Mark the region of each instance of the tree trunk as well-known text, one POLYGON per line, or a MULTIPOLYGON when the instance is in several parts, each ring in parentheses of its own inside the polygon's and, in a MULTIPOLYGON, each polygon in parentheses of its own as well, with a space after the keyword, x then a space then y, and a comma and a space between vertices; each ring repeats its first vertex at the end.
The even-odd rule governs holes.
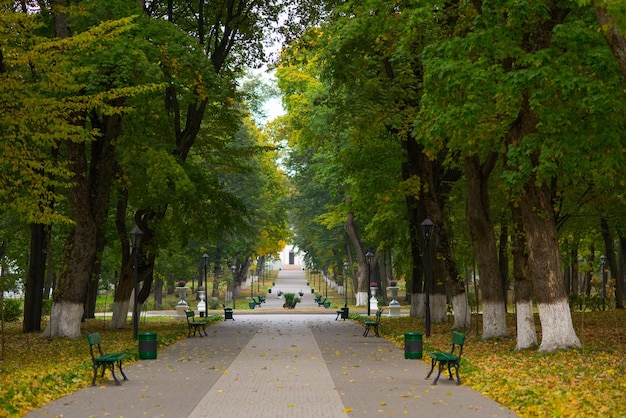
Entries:
POLYGON ((522 195, 519 203, 522 211, 522 215, 527 238, 529 253, 528 261, 529 271, 538 307, 542 329, 542 339, 539 351, 544 352, 550 352, 560 349, 577 348, 581 345, 573 327, 570 309, 561 277, 561 259, 555 222, 549 190, 545 185, 537 185, 533 178, 525 184, 522 190, 522 195))
POLYGON ((28 276, 26 282, 24 300, 24 314, 23 329, 24 333, 41 331, 41 318, 42 312, 43 292, 45 281, 46 265, 47 257, 46 252, 49 246, 49 227, 42 224, 31 224, 30 229, 31 235, 28 276))
MULTIPOLYGON (((600 220, 602 234, 604 242, 609 271, 611 273, 609 277, 613 279, 615 283, 614 287, 615 307, 619 309, 624 309, 622 294, 622 289, 621 284, 617 278, 617 270, 618 272, 616 254, 614 246, 614 241, 606 218, 602 217, 600 220)), ((607 294, 611 287, 609 283, 604 290, 607 294)))
POLYGON ((520 350, 535 347, 537 346, 537 335, 534 318, 532 299, 532 284, 528 276, 528 269, 527 248, 525 234, 522 223, 521 212, 519 208, 511 203, 511 209, 514 221, 514 233, 512 239, 513 273, 515 284, 516 321, 517 329, 517 339, 516 350, 520 350))
POLYGON ((594 8, 597 20, 604 36, 620 68, 625 79, 626 79, 626 38, 617 28, 614 23, 614 19, 609 14, 606 8, 601 7, 596 4, 594 8))
POLYGON ((365 306, 368 304, 369 296, 368 267, 364 252, 358 236, 358 231, 354 221, 354 212, 349 212, 344 227, 345 231, 350 242, 354 248, 354 253, 356 254, 358 267, 357 273, 356 294, 356 306, 365 306))
POLYGON ((493 153, 482 167, 477 155, 465 159, 466 187, 466 217, 469 231, 472 241, 478 269, 480 276, 480 281, 483 298, 483 339, 502 337, 507 335, 506 317, 503 288, 494 229, 490 217, 490 212, 488 192, 488 178, 497 159, 497 155, 493 153))

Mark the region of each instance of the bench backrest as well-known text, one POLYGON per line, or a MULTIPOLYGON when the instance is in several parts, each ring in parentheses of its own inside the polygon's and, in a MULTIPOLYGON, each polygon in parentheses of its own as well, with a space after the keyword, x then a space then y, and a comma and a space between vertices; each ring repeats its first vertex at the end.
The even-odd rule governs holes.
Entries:
POLYGON ((465 337, 465 334, 454 331, 452 333, 452 343, 451 354, 454 354, 455 349, 458 345, 459 351, 459 352, 457 356, 459 360, 460 361, 462 354, 465 337))
POLYGON ((189 309, 186 313, 187 322, 193 321, 195 316, 195 312, 190 310, 189 309))
POLYGON ((380 323, 381 319, 381 314, 382 316, 383 310, 381 309, 377 311, 376 316, 376 322, 379 323, 380 323))
POLYGON ((90 348, 90 353, 93 361, 94 360, 95 361, 96 354, 94 352, 94 346, 98 348, 96 348, 98 351, 100 357, 104 354, 101 348, 101 336, 99 333, 95 332, 93 333, 86 334, 89 342, 90 348))

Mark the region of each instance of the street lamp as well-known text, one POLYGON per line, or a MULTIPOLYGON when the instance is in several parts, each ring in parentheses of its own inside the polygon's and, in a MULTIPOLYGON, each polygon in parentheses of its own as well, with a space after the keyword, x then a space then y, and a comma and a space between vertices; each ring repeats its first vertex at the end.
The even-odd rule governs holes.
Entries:
POLYGON ((347 273, 348 263, 346 262, 343 263, 344 271, 344 287, 345 303, 344 307, 346 307, 347 309, 348 297, 348 278, 347 273))
POLYGON ((434 224, 431 220, 427 218, 421 224, 423 236, 425 242, 424 261, 425 291, 426 295, 425 302, 425 320, 426 336, 430 337, 430 327, 431 323, 430 312, 430 252, 429 248, 434 224))
MULTIPOLYGON (((206 252, 202 255, 204 271, 205 294, 205 311, 204 316, 208 318, 208 285, 207 272, 209 256, 206 252)), ((199 287, 201 287, 203 283, 201 283, 199 287)), ((202 314, 200 311, 200 315, 202 316, 202 314)))
POLYGON ((602 270, 602 309, 605 310, 606 294, 606 284, 607 280, 606 267, 606 257, 607 256, 603 255, 601 256, 602 270))
POLYGON ((138 305, 138 278, 139 256, 139 247, 141 240, 143 236, 143 232, 136 225, 130 233, 132 249, 133 251, 134 277, 134 292, 133 321, 133 333, 134 339, 138 339, 138 324, 139 320, 138 305))
POLYGON ((579 294, 579 308, 582 312, 582 306, 583 296, 582 298, 584 287, 584 276, 582 270, 581 272, 581 267, 584 262, 584 258, 581 256, 578 260, 578 266, 579 286, 579 290, 578 288, 579 294))
MULTIPOLYGON (((367 264, 368 266, 368 290, 371 282, 371 263, 373 256, 373 254, 369 250, 365 255, 367 264)), ((367 314, 369 317, 371 313, 370 298, 368 294, 367 301, 368 299, 368 305, 367 314)))
POLYGON ((236 266, 234 263, 231 268, 232 270, 232 295, 233 305, 233 309, 235 308, 236 300, 236 285, 235 278, 236 270, 236 266))

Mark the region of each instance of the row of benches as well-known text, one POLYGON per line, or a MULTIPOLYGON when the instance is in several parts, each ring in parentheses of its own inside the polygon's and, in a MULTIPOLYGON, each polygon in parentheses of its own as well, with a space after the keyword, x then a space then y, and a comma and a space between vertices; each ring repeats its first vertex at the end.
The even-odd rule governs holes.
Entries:
MULTIPOLYGON (((87 334, 92 361, 93 371, 92 386, 94 386, 99 371, 103 377, 106 370, 110 370, 116 385, 121 385, 115 373, 116 365, 124 380, 128 380, 122 368, 122 360, 126 357, 125 353, 104 353, 101 347, 102 340, 100 334, 96 332, 87 334)), ((466 335, 453 330, 452 335, 452 347, 450 352, 437 351, 429 353, 431 360, 431 368, 426 378, 427 379, 431 376, 435 368, 438 367, 438 373, 432 384, 436 385, 443 370, 447 368, 450 380, 454 380, 451 368, 455 369, 457 385, 461 384, 459 369, 466 335)), ((193 330, 194 337, 197 331, 201 338, 203 333, 207 336, 206 328, 208 324, 204 321, 196 321, 194 311, 190 310, 186 312, 188 328, 188 338, 193 330)), ((379 309, 376 313, 374 321, 368 320, 364 322, 365 329, 363 334, 365 338, 369 333, 371 329, 376 336, 380 338, 379 329, 383 309, 379 309)), ((319 294, 315 299, 319 306, 330 307, 330 302, 319 294)), ((348 316, 348 307, 344 305, 337 313, 336 321, 340 316, 345 320, 348 316)), ((264 302, 257 300, 259 304, 264 302)))

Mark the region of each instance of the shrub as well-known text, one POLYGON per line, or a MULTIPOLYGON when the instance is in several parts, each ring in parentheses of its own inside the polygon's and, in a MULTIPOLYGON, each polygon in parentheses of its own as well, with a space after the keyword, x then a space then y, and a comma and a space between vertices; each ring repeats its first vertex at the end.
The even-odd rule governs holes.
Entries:
POLYGON ((295 293, 285 293, 284 296, 285 300, 284 307, 292 309, 295 308, 296 304, 302 300, 298 296, 297 298, 295 293))
POLYGON ((16 322, 20 320, 22 316, 22 310, 21 301, 17 299, 4 299, 4 305, 3 309, 4 319, 7 322, 16 322))

